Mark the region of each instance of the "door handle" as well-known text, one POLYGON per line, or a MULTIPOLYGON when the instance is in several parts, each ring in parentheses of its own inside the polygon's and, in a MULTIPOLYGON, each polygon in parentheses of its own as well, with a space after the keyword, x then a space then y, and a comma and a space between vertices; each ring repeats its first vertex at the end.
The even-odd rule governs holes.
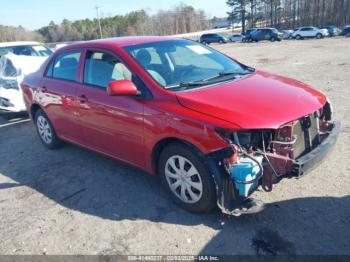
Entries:
POLYGON ((47 88, 48 87, 44 86, 40 88, 40 92, 45 93, 47 92, 47 88))
POLYGON ((84 95, 80 95, 78 98, 79 102, 82 103, 86 103, 88 100, 86 96, 84 95))

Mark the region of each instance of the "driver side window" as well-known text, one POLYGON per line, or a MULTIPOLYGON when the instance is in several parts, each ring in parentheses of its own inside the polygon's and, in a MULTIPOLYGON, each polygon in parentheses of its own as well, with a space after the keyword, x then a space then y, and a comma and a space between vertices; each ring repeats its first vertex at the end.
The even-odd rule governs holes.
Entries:
POLYGON ((107 88, 109 82, 113 80, 132 80, 132 74, 124 64, 111 54, 102 52, 97 52, 89 51, 86 58, 85 62, 84 71, 84 83, 105 89, 107 88))

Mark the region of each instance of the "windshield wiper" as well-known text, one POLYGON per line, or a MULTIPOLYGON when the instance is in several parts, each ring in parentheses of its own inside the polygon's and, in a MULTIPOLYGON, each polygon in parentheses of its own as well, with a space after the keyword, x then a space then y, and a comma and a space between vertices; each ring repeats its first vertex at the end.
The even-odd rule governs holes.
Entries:
POLYGON ((206 80, 198 80, 200 81, 185 82, 181 82, 179 85, 179 87, 190 87, 201 86, 206 85, 210 82, 206 80))
POLYGON ((228 71, 223 71, 219 73, 220 78, 221 76, 234 75, 246 75, 251 73, 255 71, 255 69, 253 68, 248 68, 247 67, 246 72, 242 72, 228 71))
POLYGON ((219 74, 213 77, 206 79, 194 81, 182 82, 177 85, 167 87, 167 89, 179 89, 183 90, 189 87, 195 87, 208 85, 226 81, 234 79, 238 76, 240 76, 250 74, 255 71, 255 69, 250 67, 246 67, 246 72, 225 71, 220 72, 219 74))
POLYGON ((208 85, 226 81, 234 79, 239 75, 244 75, 247 73, 228 72, 220 72, 219 74, 213 77, 207 79, 195 81, 185 82, 181 82, 179 85, 179 87, 192 87, 208 85))

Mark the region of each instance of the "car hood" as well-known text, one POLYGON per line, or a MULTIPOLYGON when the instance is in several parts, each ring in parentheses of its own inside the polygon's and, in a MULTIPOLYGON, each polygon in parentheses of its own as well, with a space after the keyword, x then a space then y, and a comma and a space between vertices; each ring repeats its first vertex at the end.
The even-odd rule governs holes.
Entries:
POLYGON ((255 73, 238 80, 218 84, 214 86, 176 93, 180 104, 188 108, 204 114, 218 118, 239 126, 243 129, 275 129, 284 124, 314 112, 321 108, 325 104, 327 100, 326 96, 320 92, 313 89, 307 85, 295 80, 261 71, 256 71, 255 73))

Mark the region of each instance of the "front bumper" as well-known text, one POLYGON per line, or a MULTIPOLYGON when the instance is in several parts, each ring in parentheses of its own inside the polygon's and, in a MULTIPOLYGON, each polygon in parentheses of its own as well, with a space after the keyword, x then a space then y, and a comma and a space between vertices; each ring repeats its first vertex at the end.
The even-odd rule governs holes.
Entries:
POLYGON ((340 129, 341 125, 339 121, 336 121, 332 130, 328 137, 324 139, 321 144, 305 155, 301 157, 296 160, 292 167, 292 171, 293 175, 295 175, 299 177, 303 175, 308 171, 310 171, 316 167, 321 161, 321 160, 327 156, 327 155, 331 150, 335 144, 340 133, 340 129))

